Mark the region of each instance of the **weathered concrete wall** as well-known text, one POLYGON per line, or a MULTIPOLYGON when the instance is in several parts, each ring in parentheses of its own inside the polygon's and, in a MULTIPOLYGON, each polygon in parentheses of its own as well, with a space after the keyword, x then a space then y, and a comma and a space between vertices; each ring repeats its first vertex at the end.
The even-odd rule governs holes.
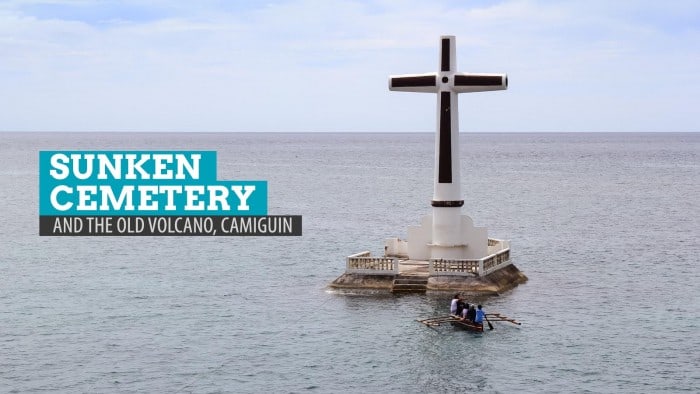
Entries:
POLYGON ((435 243, 433 231, 434 231, 433 217, 429 215, 422 217, 421 226, 409 226, 408 231, 408 246, 407 250, 409 258, 416 260, 427 260, 431 258, 460 259, 479 259, 489 255, 488 250, 488 236, 486 227, 475 227, 471 218, 467 215, 458 216, 459 225, 457 230, 451 229, 456 232, 450 236, 450 245, 464 245, 458 246, 445 247, 433 246, 431 250, 430 244, 435 243))
POLYGON ((527 277, 512 264, 483 277, 434 276, 429 278, 428 281, 427 289, 433 291, 458 291, 475 294, 499 294, 527 281, 527 277))
POLYGON ((333 281, 329 286, 333 288, 371 289, 385 289, 390 291, 393 285, 394 275, 369 275, 361 274, 345 273, 333 281))
POLYGON ((513 288, 520 284, 527 282, 528 279, 526 275, 519 270, 513 263, 486 276, 485 279, 490 281, 500 288, 499 293, 513 288))
POLYGON ((472 218, 467 215, 461 215, 461 241, 467 245, 465 250, 459 258, 466 259, 480 259, 488 255, 488 242, 487 227, 475 227, 472 218))
POLYGON ((430 249, 427 244, 432 243, 432 216, 428 215, 422 217, 420 226, 408 226, 408 257, 414 260, 430 260, 430 249))
MULTIPOLYGON (((428 279, 427 290, 451 292, 458 291, 471 294, 499 294, 527 281, 527 277, 512 264, 484 277, 433 276, 428 279)), ((343 289, 355 289, 392 290, 394 275, 373 275, 349 273, 345 273, 332 282, 328 287, 343 289)))
POLYGON ((393 257, 408 258, 408 245, 407 241, 396 238, 386 238, 385 241, 385 251, 384 253, 385 257, 393 257))

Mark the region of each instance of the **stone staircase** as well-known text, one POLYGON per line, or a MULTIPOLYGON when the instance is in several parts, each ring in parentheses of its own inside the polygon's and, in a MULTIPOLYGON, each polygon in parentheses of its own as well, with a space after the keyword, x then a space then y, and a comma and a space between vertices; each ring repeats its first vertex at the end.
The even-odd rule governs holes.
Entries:
POLYGON ((394 278, 392 289, 392 293, 399 293, 416 292, 425 293, 427 289, 428 278, 427 276, 407 275, 399 275, 394 278))

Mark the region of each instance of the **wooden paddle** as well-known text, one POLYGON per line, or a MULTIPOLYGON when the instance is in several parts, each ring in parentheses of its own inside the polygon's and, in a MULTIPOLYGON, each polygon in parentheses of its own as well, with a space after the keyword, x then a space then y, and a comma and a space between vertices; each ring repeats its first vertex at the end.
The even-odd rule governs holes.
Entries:
POLYGON ((489 320, 485 315, 484 317, 488 324, 490 330, 494 330, 494 328, 490 321, 489 320))

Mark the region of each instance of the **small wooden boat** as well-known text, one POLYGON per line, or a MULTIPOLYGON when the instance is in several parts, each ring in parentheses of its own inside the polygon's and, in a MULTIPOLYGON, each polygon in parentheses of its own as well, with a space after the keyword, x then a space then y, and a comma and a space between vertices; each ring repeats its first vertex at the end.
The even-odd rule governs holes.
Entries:
POLYGON ((483 324, 473 323, 467 320, 459 320, 459 319, 455 321, 451 321, 451 325, 458 328, 469 331, 476 332, 484 332, 484 328, 483 324))
MULTIPOLYGON (((419 320, 416 321, 424 324, 429 327, 433 328, 449 322, 454 327, 473 332, 484 332, 484 325, 463 320, 457 315, 447 315, 445 316, 440 316, 419 320)), ((521 325, 521 323, 498 313, 488 313, 486 316, 486 321, 490 330, 495 329, 494 328, 490 321, 503 321, 512 323, 517 325, 521 325)))

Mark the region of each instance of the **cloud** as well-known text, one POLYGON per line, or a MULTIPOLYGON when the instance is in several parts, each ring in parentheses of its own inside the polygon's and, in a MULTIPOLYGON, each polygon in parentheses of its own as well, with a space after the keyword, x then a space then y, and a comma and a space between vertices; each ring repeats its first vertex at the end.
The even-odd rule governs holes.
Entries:
POLYGON ((0 130, 263 131, 434 131, 434 96, 389 92, 385 84, 389 74, 429 72, 437 68, 437 44, 440 34, 457 35, 459 69, 477 72, 509 72, 510 91, 468 95, 460 99, 463 131, 698 131, 690 109, 698 107, 696 66, 700 61, 697 4, 681 1, 662 6, 650 1, 634 2, 573 1, 556 4, 540 1, 421 2, 417 1, 323 1, 293 0, 263 4, 254 2, 182 2, 88 1, 12 1, 0 7, 0 130))

